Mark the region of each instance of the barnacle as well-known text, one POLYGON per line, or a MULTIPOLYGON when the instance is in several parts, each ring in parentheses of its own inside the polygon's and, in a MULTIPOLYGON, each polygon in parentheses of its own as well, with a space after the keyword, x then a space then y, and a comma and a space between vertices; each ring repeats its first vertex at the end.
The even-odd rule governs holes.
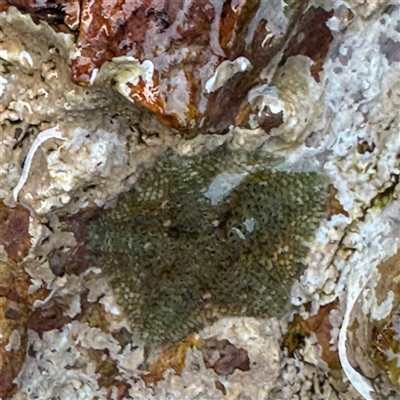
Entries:
POLYGON ((303 262, 308 250, 307 241, 311 239, 324 213, 326 192, 325 176, 318 172, 286 172, 274 168, 275 161, 259 154, 241 151, 233 152, 222 146, 210 153, 188 157, 180 157, 170 151, 160 158, 152 169, 147 170, 132 190, 121 195, 115 208, 99 214, 90 221, 87 249, 93 261, 105 271, 118 301, 131 323, 133 331, 145 341, 153 343, 178 339, 223 316, 248 316, 261 317, 282 315, 286 311, 292 281, 306 268, 303 262))

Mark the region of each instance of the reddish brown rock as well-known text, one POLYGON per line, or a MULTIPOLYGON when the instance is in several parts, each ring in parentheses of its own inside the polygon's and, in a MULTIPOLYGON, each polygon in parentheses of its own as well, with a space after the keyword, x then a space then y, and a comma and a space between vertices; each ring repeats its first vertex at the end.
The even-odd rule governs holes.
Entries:
POLYGON ((250 116, 253 115, 255 120, 259 126, 268 134, 271 130, 271 129, 279 127, 283 122, 283 112, 274 113, 267 107, 264 109, 262 114, 260 116, 259 110, 256 104, 252 105, 245 98, 235 118, 235 125, 240 126, 244 128, 251 129, 250 116))
MULTIPOLYGON (((232 1, 201 0, 190 2, 183 0, 166 1, 156 0, 122 0, 112 3, 106 0, 93 1, 83 0, 81 6, 75 1, 46 1, 38 3, 28 0, 9 0, 7 4, 13 4, 23 11, 31 14, 34 21, 44 20, 61 30, 79 31, 76 42, 77 52, 71 63, 71 77, 74 82, 83 85, 90 85, 98 69, 106 62, 121 56, 134 58, 143 65, 143 75, 128 81, 122 91, 136 105, 150 111, 169 126, 189 136, 194 136, 199 132, 224 133, 234 124, 240 105, 250 89, 260 83, 260 73, 283 46, 306 6, 306 2, 274 0, 267 2, 258 0, 232 1)), ((277 120, 259 122, 269 127, 279 124, 279 115, 277 120)))
POLYGON ((40 1, 30 0, 1 0, 0 5, 0 11, 4 11, 11 5, 17 7, 22 12, 30 14, 34 22, 38 23, 41 21, 45 21, 57 31, 69 33, 73 33, 78 27, 80 19, 80 1, 76 0, 48 0, 40 1))
POLYGON ((330 220, 332 219, 332 216, 340 214, 344 215, 347 217, 349 216, 348 212, 344 209, 342 205, 339 201, 336 196, 338 192, 336 188, 332 185, 329 185, 328 188, 327 209, 327 219, 330 220))
POLYGON ((28 232, 29 226, 29 212, 24 208, 20 206, 16 206, 15 208, 11 208, 4 205, 4 203, 0 201, 0 244, 3 245, 8 257, 17 262, 22 260, 27 254, 31 245, 30 240, 31 237, 28 232))
POLYGON ((307 12, 302 15, 296 28, 297 30, 296 34, 291 38, 290 42, 283 55, 282 62, 285 62, 288 57, 298 55, 305 55, 312 59, 314 62, 310 69, 311 74, 317 82, 320 82, 319 73, 322 69, 322 66, 328 52, 330 43, 334 39, 326 23, 329 18, 333 16, 333 10, 328 12, 321 8, 317 8, 311 7, 307 12))
POLYGON ((201 340, 197 338, 194 334, 190 334, 185 340, 169 346, 163 349, 158 357, 148 368, 144 369, 144 373, 141 377, 146 383, 148 385, 152 384, 162 379, 165 371, 172 368, 177 374, 181 373, 185 365, 186 353, 189 347, 201 347, 201 340))
POLYGON ((51 306, 42 308, 38 308, 33 311, 29 316, 27 322, 30 329, 38 333, 41 339, 44 332, 49 331, 55 329, 61 329, 63 325, 71 321, 71 318, 65 315, 62 307, 56 304, 51 304, 51 306))
POLYGON ((250 362, 247 350, 236 347, 227 340, 223 340, 209 339, 202 345, 201 350, 202 351, 206 366, 211 368, 219 375, 227 376, 233 373, 236 368, 242 371, 246 371, 250 370, 250 362))
POLYGON ((6 0, 0 0, 0 12, 6 11, 8 9, 9 5, 6 0))
POLYGON ((77 242, 75 246, 67 251, 63 246, 56 249, 49 254, 49 264, 52 271, 56 276, 63 276, 64 274, 73 275, 79 275, 88 268, 89 264, 87 259, 84 245, 86 240, 87 230, 87 216, 91 213, 89 212, 67 217, 61 217, 60 221, 65 231, 72 232, 77 242))
POLYGON ((315 333, 319 344, 322 349, 322 358, 328 365, 332 369, 339 369, 341 365, 337 351, 331 351, 331 335, 332 325, 329 319, 330 314, 337 306, 337 300, 325 306, 321 307, 316 315, 305 320, 297 314, 295 317, 289 328, 289 330, 284 339, 283 346, 287 348, 291 357, 295 350, 304 344, 305 337, 310 335, 311 331, 315 333))
MULTIPOLYGON (((247 1, 235 6, 228 2, 223 3, 210 0, 201 0, 190 4, 181 0, 173 1, 144 0, 136 2, 122 1, 111 7, 105 1, 83 2, 80 30, 77 43, 79 54, 71 63, 72 80, 80 84, 89 84, 95 70, 114 57, 131 56, 142 62, 148 60, 154 65, 154 71, 149 82, 141 78, 135 84, 129 83, 130 97, 136 104, 152 111, 170 126, 190 135, 194 134, 200 126, 205 131, 223 133, 233 123, 240 104, 249 89, 257 83, 259 74, 283 44, 291 27, 303 8, 302 1, 292 5, 288 13, 289 19, 275 32, 269 32, 263 3, 256 1, 247 1), (235 73, 225 84, 212 88, 209 81, 223 61, 234 61, 239 57, 246 57, 249 67, 235 73)), ((274 21, 273 28, 281 21, 274 21)), ((276 8, 280 5, 278 0, 276 8)))

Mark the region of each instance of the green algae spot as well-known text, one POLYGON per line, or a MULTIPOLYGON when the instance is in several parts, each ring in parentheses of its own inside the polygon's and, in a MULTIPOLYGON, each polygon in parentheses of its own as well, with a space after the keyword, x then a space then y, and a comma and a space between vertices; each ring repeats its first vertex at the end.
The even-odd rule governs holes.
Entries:
POLYGON ((319 172, 302 173, 274 171, 272 159, 244 152, 230 152, 223 146, 210 153, 192 157, 180 157, 170 152, 160 158, 153 168, 148 170, 131 191, 120 195, 116 208, 101 213, 90 221, 87 249, 94 263, 106 272, 118 302, 128 318, 134 333, 147 343, 156 343, 180 339, 223 316, 250 316, 257 317, 280 316, 288 310, 291 283, 306 269, 303 261, 308 252, 307 241, 311 240, 324 214, 326 194, 326 178, 319 172))

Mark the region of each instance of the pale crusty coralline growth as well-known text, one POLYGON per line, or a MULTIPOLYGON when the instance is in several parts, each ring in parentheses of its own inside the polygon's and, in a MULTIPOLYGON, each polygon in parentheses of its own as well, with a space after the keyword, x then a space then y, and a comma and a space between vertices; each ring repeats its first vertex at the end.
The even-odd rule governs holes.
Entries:
MULTIPOLYGON (((315 132, 307 144, 312 152, 328 141, 329 151, 325 168, 338 192, 336 196, 344 208, 345 214, 333 216, 323 228, 324 235, 317 234, 316 248, 326 248, 326 253, 311 252, 310 266, 301 282, 302 289, 293 291, 293 300, 299 304, 312 300, 314 314, 320 305, 340 298, 339 310, 331 315, 335 327, 332 331, 332 342, 339 351, 342 364, 351 381, 366 398, 371 398, 372 387, 370 383, 358 376, 346 360, 346 334, 355 301, 362 297, 363 311, 371 320, 387 318, 387 312, 395 306, 397 297, 391 298, 389 293, 378 314, 374 314, 377 292, 371 296, 370 284, 375 285, 381 279, 377 269, 379 263, 395 253, 399 246, 398 222, 399 208, 399 116, 398 55, 400 39, 398 26, 400 18, 398 7, 392 6, 365 23, 362 18, 344 18, 344 14, 338 12, 329 20, 328 25, 336 38, 332 44, 331 55, 324 63, 324 94, 327 111, 332 116, 328 119, 330 132, 324 136, 322 132, 315 132), (387 51, 389 43, 392 51, 387 51), (340 323, 342 327, 339 335, 340 323)), ((386 386, 381 395, 389 395, 386 386)))
MULTIPOLYGON (((99 329, 75 321, 64 325, 60 330, 55 329, 44 333, 41 337, 31 329, 28 333, 28 344, 31 348, 31 353, 27 357, 24 365, 17 379, 17 383, 25 387, 13 399, 32 399, 36 398, 47 399, 56 397, 68 399, 106 398, 114 393, 118 393, 117 383, 114 390, 108 390, 99 384, 102 373, 107 374, 107 369, 114 365, 122 376, 137 374, 137 367, 143 360, 143 349, 130 350, 129 346, 123 349, 115 338, 110 334, 105 333, 99 329), (44 369, 38 363, 38 359, 45 365, 44 369)), ((151 393, 141 380, 128 379, 131 391, 135 393, 135 398, 145 400, 152 399, 151 393)))
POLYGON ((110 194, 103 190, 108 186, 111 193, 119 192, 125 184, 107 177, 113 174, 125 178, 135 179, 134 174, 141 161, 151 158, 152 153, 160 152, 166 142, 171 142, 170 135, 167 131, 160 141, 143 138, 143 128, 148 120, 146 133, 166 131, 155 121, 149 120, 145 113, 129 106, 108 87, 104 85, 85 89, 75 85, 69 79, 67 61, 72 45, 71 37, 63 34, 58 36, 47 26, 36 26, 28 16, 21 15, 11 7, 7 13, 2 15, 1 42, 2 53, 1 76, 1 120, 0 175, 5 184, 0 186, 0 195, 10 206, 15 204, 15 190, 21 176, 26 171, 26 181, 18 193, 19 201, 42 216, 54 208, 67 207, 72 213, 95 201, 100 205, 106 202, 110 194), (153 146, 158 148, 147 152, 145 157, 140 156, 141 151, 153 146), (73 168, 69 163, 72 153, 78 162, 73 168), (42 174, 33 178, 29 170, 41 170, 42 174), (136 157, 131 157, 128 151, 132 148, 136 150, 136 157), (29 159, 29 150, 33 147, 38 148, 29 159), (49 132, 44 141, 40 132, 49 132), (23 27, 20 32, 15 32, 15 26, 23 27), (141 127, 136 121, 141 115, 141 127), (98 190, 95 181, 102 189, 98 190))

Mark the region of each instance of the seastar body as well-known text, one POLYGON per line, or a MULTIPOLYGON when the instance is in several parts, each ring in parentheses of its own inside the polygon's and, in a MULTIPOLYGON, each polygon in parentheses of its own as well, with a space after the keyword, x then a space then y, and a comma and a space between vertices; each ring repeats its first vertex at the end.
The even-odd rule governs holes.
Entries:
POLYGON ((153 343, 180 339, 223 316, 248 316, 261 317, 282 315, 287 309, 291 283, 305 268, 303 261, 308 251, 307 241, 312 238, 325 210, 326 178, 319 172, 300 173, 277 171, 272 168, 273 162, 263 156, 242 152, 231 152, 222 146, 208 154, 190 157, 180 157, 170 152, 159 159, 153 168, 148 170, 130 192, 121 195, 115 208, 100 214, 90 222, 87 248, 93 261, 105 271, 115 292, 118 303, 130 321, 133 331, 146 342, 153 343))

